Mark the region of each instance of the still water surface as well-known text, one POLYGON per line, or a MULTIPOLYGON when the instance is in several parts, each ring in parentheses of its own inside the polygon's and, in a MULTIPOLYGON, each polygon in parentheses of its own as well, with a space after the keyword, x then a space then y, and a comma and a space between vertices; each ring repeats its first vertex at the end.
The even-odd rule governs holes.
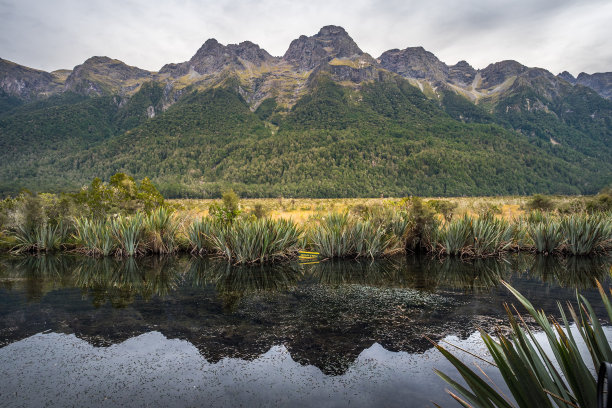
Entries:
MULTIPOLYGON (((389 407, 456 406, 445 393, 445 385, 432 370, 454 371, 424 337, 452 342, 479 355, 486 355, 475 328, 491 330, 504 323, 503 302, 514 301, 498 280, 506 279, 543 310, 555 314, 558 301, 573 301, 576 287, 590 299, 602 317, 606 316, 593 285, 596 278, 609 286, 611 258, 558 258, 525 255, 467 263, 454 260, 439 261, 427 258, 403 257, 374 262, 338 261, 307 265, 293 264, 270 267, 234 267, 214 260, 189 257, 146 258, 122 260, 76 257, 0 257, 0 406, 16 407, 61 406, 154 406, 187 407, 206 406, 389 407)), ((495 379, 500 382, 492 368, 483 367, 495 379)), ((465 361, 476 361, 467 355, 465 361)))

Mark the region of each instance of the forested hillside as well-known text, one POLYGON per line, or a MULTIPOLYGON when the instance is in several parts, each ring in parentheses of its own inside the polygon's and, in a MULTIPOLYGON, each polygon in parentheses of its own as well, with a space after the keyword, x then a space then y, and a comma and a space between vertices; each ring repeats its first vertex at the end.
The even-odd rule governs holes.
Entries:
POLYGON ((93 57, 65 76, 64 91, 58 92, 58 75, 10 65, 2 84, 22 84, 11 76, 26 75, 32 89, 8 85, 0 91, 0 195, 14 194, 24 188, 40 191, 77 190, 94 177, 107 178, 120 171, 138 178, 149 177, 167 197, 216 197, 229 187, 246 197, 282 196, 323 197, 531 194, 535 193, 590 194, 612 183, 612 104, 594 91, 541 70, 506 61, 477 72, 464 62, 449 68, 423 49, 394 50, 379 62, 362 52, 340 27, 326 27, 317 35, 294 40, 284 58, 272 57, 253 43, 225 46, 209 40, 189 62, 165 66, 159 73, 150 73, 108 58, 93 57))

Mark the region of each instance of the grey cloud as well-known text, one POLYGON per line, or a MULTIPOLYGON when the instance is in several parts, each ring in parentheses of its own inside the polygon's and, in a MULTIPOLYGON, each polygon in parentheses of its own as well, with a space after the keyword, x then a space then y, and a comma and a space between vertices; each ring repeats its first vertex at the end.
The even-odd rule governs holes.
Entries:
POLYGON ((202 0, 159 1, 151 0, 55 0, 0 0, 0 56, 22 64, 48 70, 73 67, 92 55, 107 55, 150 70, 158 70, 164 63, 188 60, 206 39, 213 37, 223 43, 234 43, 247 40, 257 43, 274 55, 283 55, 291 40, 302 34, 313 35, 323 24, 343 25, 363 50, 376 57, 388 49, 422 45, 450 65, 464 58, 478 68, 502 59, 515 59, 526 65, 544 67, 556 73, 563 70, 592 72, 612 71, 612 49, 609 45, 609 23, 612 19, 612 4, 605 0, 520 0, 510 1, 442 0, 425 3, 417 0, 359 0, 347 1, 313 0, 306 2, 283 0, 202 0))

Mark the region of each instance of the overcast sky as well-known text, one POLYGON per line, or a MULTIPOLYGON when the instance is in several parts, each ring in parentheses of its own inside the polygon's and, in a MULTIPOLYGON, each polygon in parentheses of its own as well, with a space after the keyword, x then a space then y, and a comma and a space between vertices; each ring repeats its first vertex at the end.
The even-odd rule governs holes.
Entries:
POLYGON ((449 65, 465 59, 476 68, 483 68, 490 63, 506 59, 514 59, 526 65, 542 67, 556 73, 567 70, 574 74, 612 71, 612 0, 514 0, 510 1, 490 0, 360 0, 344 1, 322 0, 199 0, 0 0, 0 57, 25 65, 50 71, 61 68, 71 68, 93 55, 102 55, 120 59, 128 64, 155 71, 167 62, 181 62, 189 59, 206 39, 215 38, 224 44, 249 40, 258 44, 273 55, 282 56, 291 40, 302 34, 313 35, 323 26, 331 24, 343 26, 363 50, 376 58, 387 49, 423 46, 449 65))

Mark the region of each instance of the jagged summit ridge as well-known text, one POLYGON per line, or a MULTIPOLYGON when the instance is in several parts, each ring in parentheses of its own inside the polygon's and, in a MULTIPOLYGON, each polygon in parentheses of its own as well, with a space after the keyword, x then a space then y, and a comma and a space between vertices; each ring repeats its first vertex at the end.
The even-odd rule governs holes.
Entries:
MULTIPOLYGON (((224 45, 213 38, 207 40, 187 62, 165 64, 158 72, 150 72, 107 57, 92 57, 70 71, 57 71, 50 73, 29 68, 0 59, 0 88, 4 93, 25 100, 30 100, 68 91, 89 95, 99 95, 117 93, 130 97, 146 81, 165 81, 166 92, 170 96, 168 103, 178 99, 183 89, 190 86, 200 89, 221 85, 229 78, 238 78, 243 95, 254 110, 264 98, 279 96, 288 108, 303 93, 317 72, 328 72, 334 80, 358 85, 365 81, 378 80, 381 70, 386 70, 408 79, 431 97, 447 89, 460 94, 473 101, 489 98, 509 90, 512 86, 526 83, 563 81, 589 87, 605 98, 612 99, 612 73, 580 74, 576 79, 566 71, 556 77, 544 70, 527 67, 514 60, 498 61, 478 71, 464 60, 449 66, 423 47, 411 47, 386 51, 376 60, 362 51, 344 28, 332 24, 321 28, 314 36, 303 35, 292 41, 283 57, 273 57, 264 49, 250 41, 224 45)), ((548 85, 551 90, 558 85, 548 85)))
POLYGON ((349 58, 355 56, 359 56, 364 54, 354 41, 342 27, 330 25, 322 28, 316 35, 309 37, 303 35, 292 41, 288 49, 283 56, 283 60, 295 65, 300 71, 308 71, 318 66, 323 62, 328 62, 335 58, 349 58))

